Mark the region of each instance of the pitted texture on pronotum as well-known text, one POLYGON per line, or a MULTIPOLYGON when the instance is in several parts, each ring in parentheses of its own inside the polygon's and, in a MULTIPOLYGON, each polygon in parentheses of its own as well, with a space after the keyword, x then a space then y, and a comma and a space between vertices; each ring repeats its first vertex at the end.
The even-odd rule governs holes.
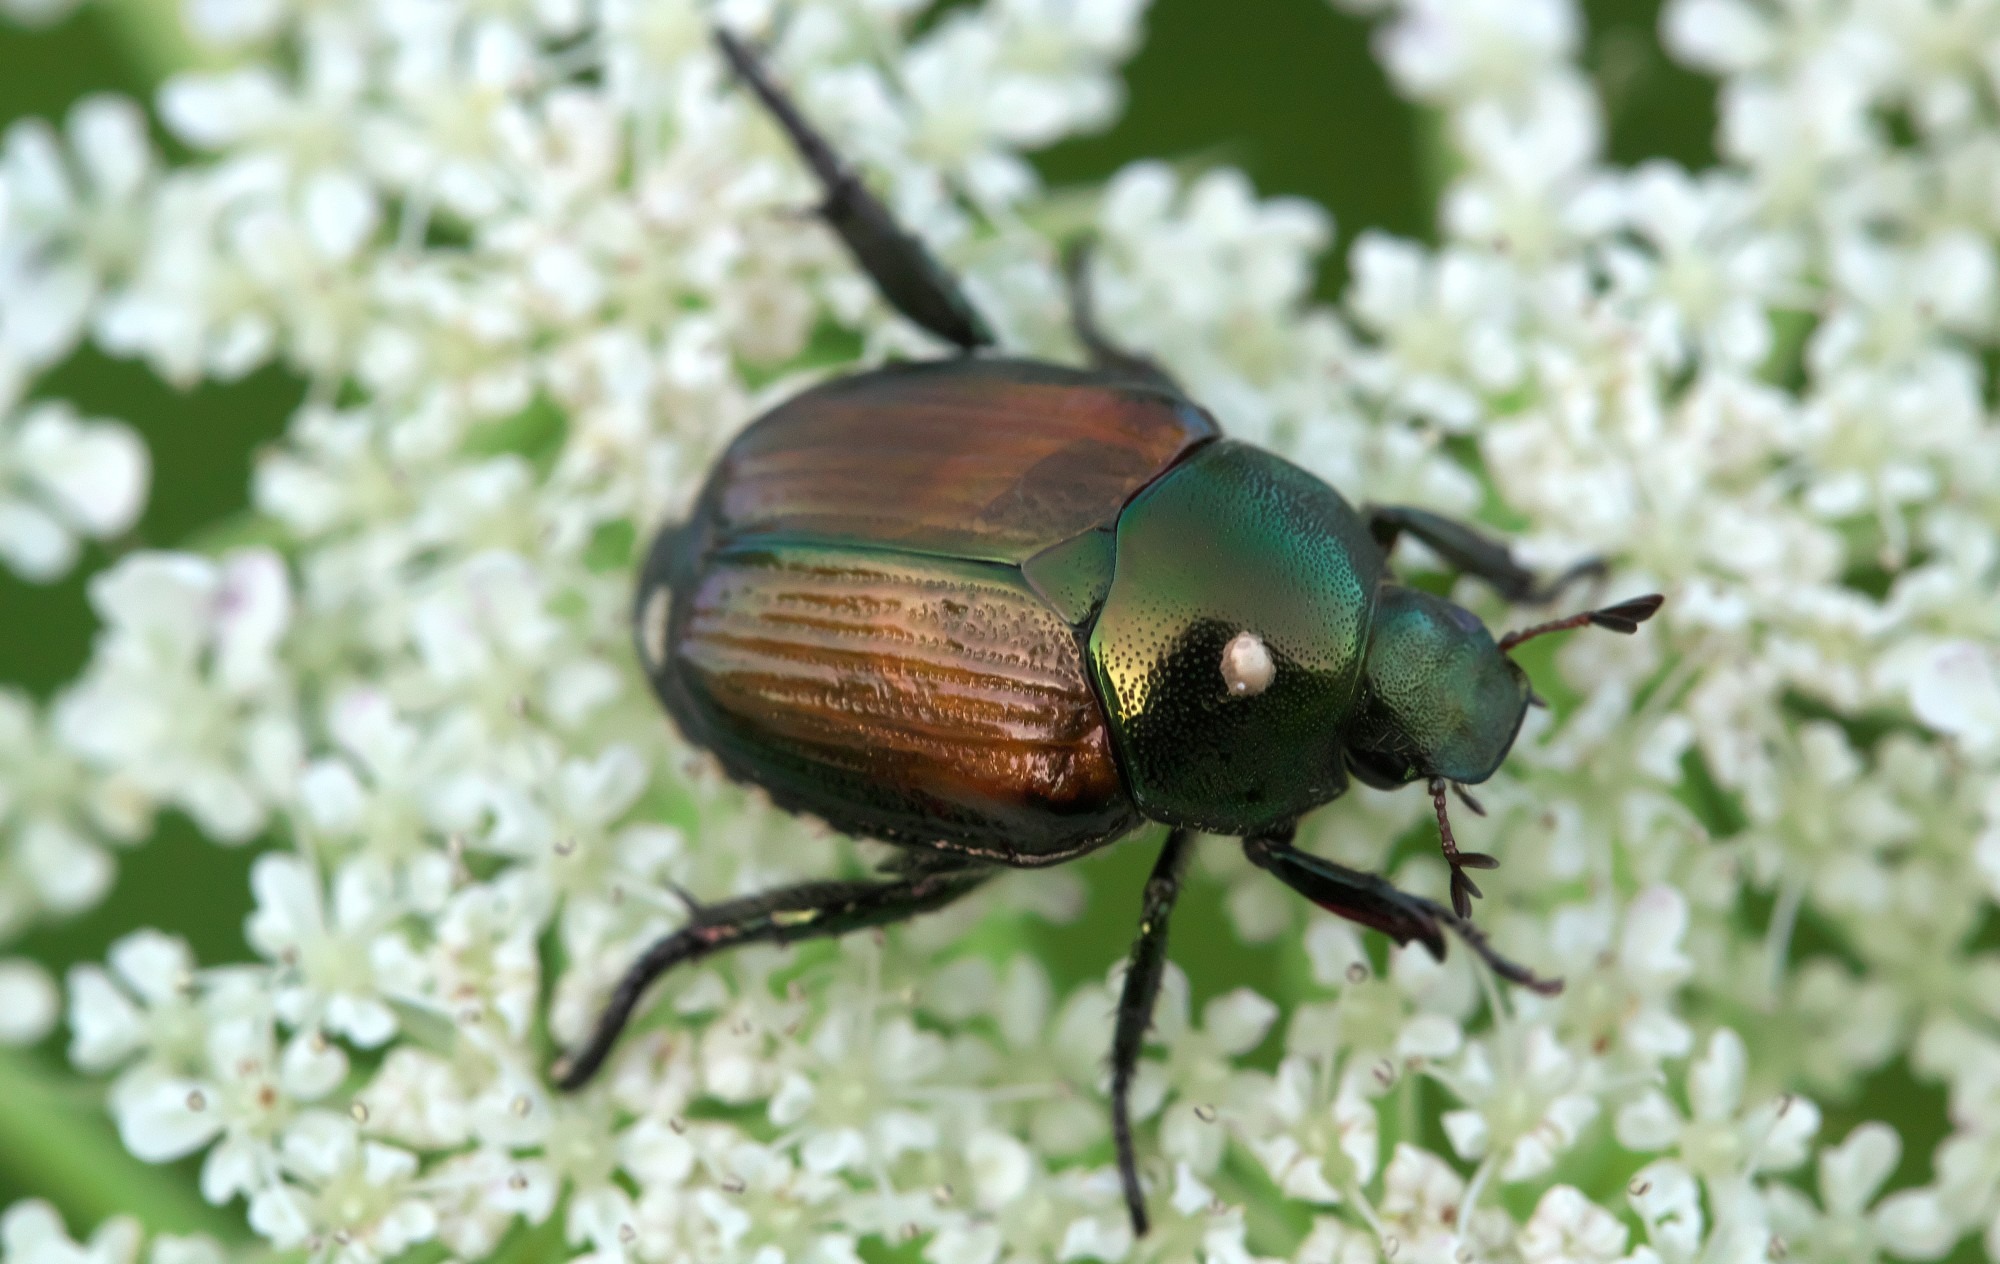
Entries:
POLYGON ((1357 750, 1416 756, 1409 776, 1435 776, 1462 783, 1479 783, 1492 775, 1512 745, 1528 706, 1529 683, 1518 665, 1501 653, 1484 625, 1465 609, 1418 589, 1386 584, 1380 593, 1366 668, 1367 701, 1348 739, 1357 750))
POLYGON ((1384 573, 1380 555, 1358 513, 1328 485, 1270 453, 1226 439, 1199 450, 1136 498, 1119 519, 1115 578, 1090 640, 1090 658, 1135 800, 1148 818, 1238 835, 1290 818, 1337 795, 1346 784, 1339 723, 1357 696, 1376 592, 1384 573), (1275 670, 1267 686, 1250 695, 1233 693, 1219 666, 1231 640, 1246 632, 1256 635, 1275 670))

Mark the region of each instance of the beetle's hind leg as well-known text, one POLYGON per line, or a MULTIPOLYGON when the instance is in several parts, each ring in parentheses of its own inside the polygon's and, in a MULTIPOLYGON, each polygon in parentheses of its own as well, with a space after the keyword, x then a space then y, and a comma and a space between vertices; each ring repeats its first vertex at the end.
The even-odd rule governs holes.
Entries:
POLYGON ((695 906, 690 923, 654 942, 619 980, 586 1044, 558 1062, 552 1071, 560 1088, 571 1091, 587 1082, 598 1071, 650 984, 669 969, 739 945, 758 942, 784 943, 811 938, 839 936, 854 930, 896 923, 942 907, 968 893, 992 874, 988 867, 927 866, 894 881, 832 881, 807 883, 713 904, 695 906))
POLYGON ((1111 1059, 1111 1089, 1114 1138, 1121 1183, 1135 1235, 1144 1236, 1149 1228, 1143 1193, 1139 1183, 1129 1111, 1129 1092, 1165 970, 1169 919, 1180 888, 1191 839, 1190 831, 1176 828, 1169 833, 1145 888, 1138 936, 1131 953, 1117 1009, 1111 1059))
POLYGON ((1398 943, 1422 942, 1433 958, 1442 961, 1446 952, 1445 929, 1455 932, 1500 978, 1549 996, 1562 990, 1561 979, 1544 979, 1498 953, 1474 924, 1435 902, 1402 891, 1382 877, 1345 867, 1293 847, 1289 829, 1279 833, 1256 835, 1243 839, 1244 852, 1252 863, 1269 872, 1297 892, 1330 912, 1385 933, 1398 943))
POLYGON ((1153 383, 1178 394, 1182 393, 1178 383, 1152 359, 1122 347, 1107 336, 1097 323, 1094 297, 1089 268, 1094 255, 1094 240, 1087 235, 1071 242, 1064 250, 1063 267, 1073 333, 1096 369, 1153 383))
POLYGON ((825 193, 818 213, 839 235, 858 264, 867 272, 886 301, 910 320, 965 351, 994 343, 991 331, 950 274, 934 259, 920 240, 898 224, 885 204, 868 190, 771 77, 751 48, 727 31, 718 29, 714 37, 723 56, 784 130, 802 159, 812 168, 825 193))
POLYGON ((1581 561, 1545 583, 1531 570, 1516 562, 1505 544, 1458 520, 1415 507, 1370 505, 1365 509, 1369 530, 1386 557, 1404 532, 1428 545, 1449 566, 1484 580, 1509 602, 1524 604, 1545 604, 1553 601, 1568 587, 1581 580, 1603 577, 1607 567, 1600 557, 1581 561))

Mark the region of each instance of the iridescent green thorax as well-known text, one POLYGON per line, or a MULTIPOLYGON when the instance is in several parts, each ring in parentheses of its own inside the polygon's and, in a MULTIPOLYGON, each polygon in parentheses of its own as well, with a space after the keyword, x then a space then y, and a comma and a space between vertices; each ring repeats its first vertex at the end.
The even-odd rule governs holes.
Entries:
POLYGON ((1510 749, 1528 705, 1529 685, 1524 672, 1500 650, 1483 624, 1464 608, 1420 590, 1386 583, 1380 593, 1366 667, 1367 695, 1348 736, 1362 764, 1387 782, 1436 777, 1463 783, 1479 783, 1490 777, 1510 749))
POLYGON ((1326 483, 1268 453, 1224 439, 1198 450, 1132 500, 1118 520, 1114 578, 1089 640, 1090 667, 1110 715, 1114 742, 1136 803, 1149 819, 1237 835, 1286 821, 1338 795, 1347 783, 1341 752, 1344 724, 1357 698, 1383 565, 1377 548, 1357 513, 1326 483), (1252 695, 1232 694, 1223 671, 1224 648, 1246 631, 1260 640, 1275 670, 1266 686, 1252 695))

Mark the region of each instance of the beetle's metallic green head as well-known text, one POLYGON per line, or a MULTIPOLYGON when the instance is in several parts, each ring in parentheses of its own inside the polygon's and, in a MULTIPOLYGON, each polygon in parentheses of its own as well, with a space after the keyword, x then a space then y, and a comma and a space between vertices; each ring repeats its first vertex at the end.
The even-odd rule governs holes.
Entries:
POLYGON ((1347 758, 1352 771, 1362 782, 1385 789, 1432 777, 1465 784, 1482 783, 1496 770, 1516 738, 1532 694, 1526 676, 1473 614, 1453 603, 1418 589, 1386 584, 1379 591, 1365 668, 1362 704, 1348 733, 1347 758))

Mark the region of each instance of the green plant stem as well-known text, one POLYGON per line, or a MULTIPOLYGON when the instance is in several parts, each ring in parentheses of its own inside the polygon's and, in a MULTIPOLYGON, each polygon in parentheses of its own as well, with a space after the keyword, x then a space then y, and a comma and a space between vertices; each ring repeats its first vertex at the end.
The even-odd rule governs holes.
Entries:
POLYGON ((103 1219, 120 1214, 135 1216, 149 1231, 209 1233, 228 1243, 242 1238, 242 1227, 223 1210, 206 1204, 183 1174, 170 1167, 147 1165, 125 1150, 97 1101, 80 1099, 76 1082, 57 1078, 26 1053, 0 1049, 0 1176, 15 1187, 46 1198, 60 1210, 72 1233, 82 1238, 103 1219))

